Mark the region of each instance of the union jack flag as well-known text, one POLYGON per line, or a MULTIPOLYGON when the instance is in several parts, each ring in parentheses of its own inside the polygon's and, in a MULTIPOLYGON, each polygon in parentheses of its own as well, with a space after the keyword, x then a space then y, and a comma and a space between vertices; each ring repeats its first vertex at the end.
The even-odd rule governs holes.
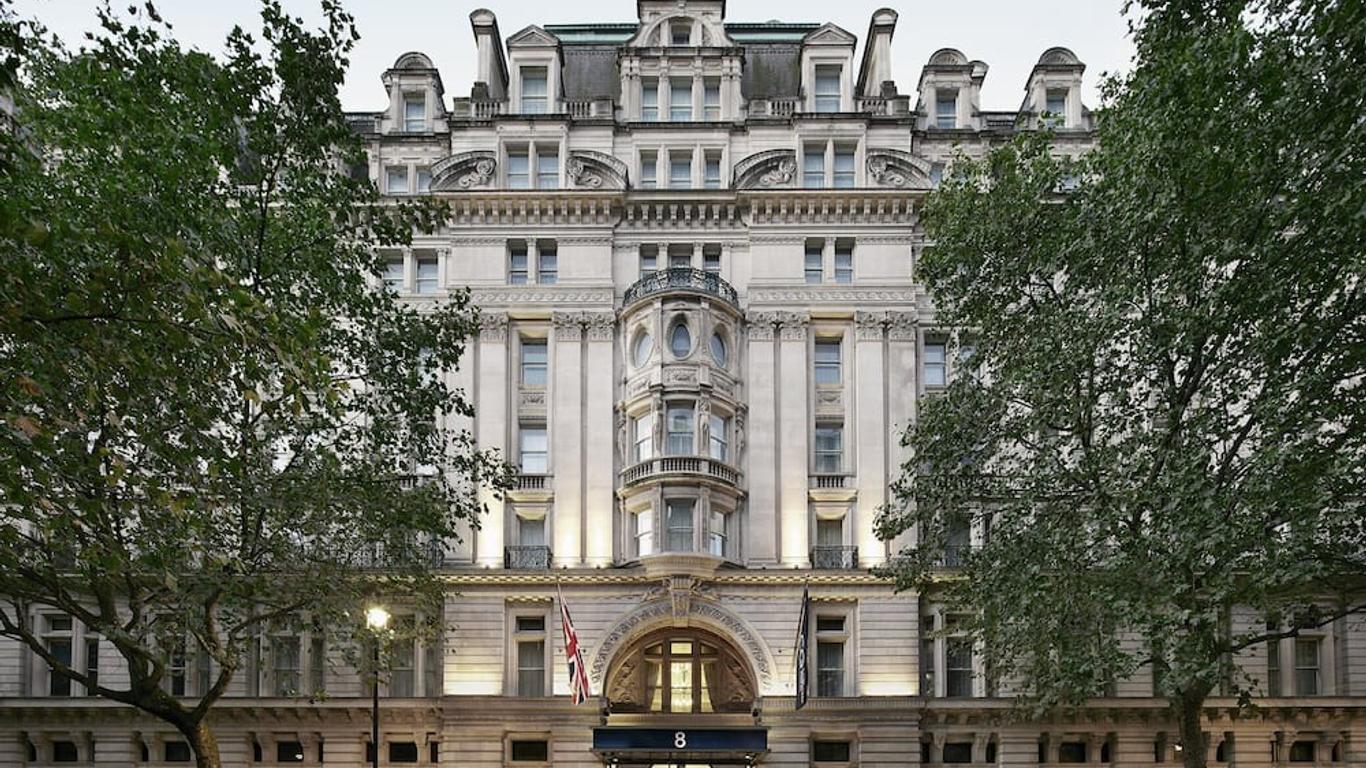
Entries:
POLYGON ((578 635, 573 625, 571 615, 557 584, 557 593, 560 606, 565 649, 572 696, 574 705, 583 703, 591 697, 590 684, 583 658, 583 654, 578 635))

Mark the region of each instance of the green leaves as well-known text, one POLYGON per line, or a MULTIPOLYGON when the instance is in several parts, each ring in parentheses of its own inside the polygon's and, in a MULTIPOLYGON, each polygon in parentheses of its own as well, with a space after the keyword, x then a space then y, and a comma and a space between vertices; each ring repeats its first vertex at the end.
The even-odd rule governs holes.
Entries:
POLYGON ((1264 613, 1274 610, 1312 623, 1311 604, 1331 616, 1360 609, 1366 549, 1361 502, 1366 461, 1366 300, 1363 291, 1366 194, 1360 82, 1342 62, 1345 52, 1366 53, 1366 17, 1341 3, 1148 3, 1136 36, 1139 54, 1133 74, 1109 84, 1095 149, 1076 161, 1057 156, 1047 135, 1026 135, 976 161, 963 158, 925 207, 923 220, 931 243, 920 266, 943 320, 975 345, 979 376, 958 378, 942 396, 928 398, 905 441, 913 453, 897 486, 898 504, 878 521, 883 537, 914 531, 920 543, 894 570, 901 586, 930 588, 978 616, 974 626, 996 674, 1020 680, 1048 707, 1077 702, 1151 663, 1163 666, 1162 692, 1180 709, 1222 687, 1240 692, 1250 683, 1232 667, 1232 655, 1265 639, 1264 613), (937 559, 955 519, 991 532, 955 580, 938 579, 937 559))

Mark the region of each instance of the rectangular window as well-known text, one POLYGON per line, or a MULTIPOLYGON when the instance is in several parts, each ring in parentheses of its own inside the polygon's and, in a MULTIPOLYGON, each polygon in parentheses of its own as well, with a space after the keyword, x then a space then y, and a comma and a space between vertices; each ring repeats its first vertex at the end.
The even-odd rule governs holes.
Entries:
MULTIPOLYGON (((389 662, 389 683, 387 695, 394 698, 412 698, 415 694, 415 640, 410 636, 401 639, 394 644, 389 662)), ((399 624, 403 633, 411 635, 414 624, 411 617, 407 617, 399 624)))
POLYGON ((634 543, 634 553, 637 558, 653 554, 654 550, 653 525, 653 510, 645 510, 630 515, 632 527, 631 535, 634 543))
POLYGON ((709 515, 707 538, 707 553, 719 557, 728 557, 730 553, 728 544, 729 538, 727 528, 729 516, 721 512, 713 510, 709 515))
POLYGON ((942 341, 926 341, 924 348, 924 356, 922 367, 925 386, 930 387, 943 387, 947 384, 946 368, 945 345, 942 341))
POLYGON ((654 413, 646 413, 635 419, 634 424, 634 457, 636 462, 644 461, 653 457, 653 443, 654 413))
POLYGON ((721 159, 719 153, 707 152, 704 158, 704 187, 708 189, 720 189, 722 185, 721 182, 721 159))
POLYGON ((516 762, 548 762, 548 742, 541 740, 513 740, 510 746, 510 760, 516 762))
POLYGON ((814 349, 815 364, 814 368, 815 384, 820 385, 837 385, 841 383, 841 342, 837 339, 830 340, 819 340, 815 342, 814 349))
POLYGON ((1067 91, 1059 89, 1049 89, 1046 94, 1045 119, 1046 124, 1056 127, 1061 127, 1065 124, 1067 91))
POLYGON ((973 672, 972 665, 972 642, 969 638, 959 637, 949 637, 945 642, 946 674, 946 697, 971 697, 973 672))
POLYGON ((304 750, 301 742, 297 741, 279 741, 276 745, 276 763, 302 763, 304 760, 304 750))
MULTIPOLYGON (((73 621, 70 616, 50 615, 44 617, 43 623, 45 632, 44 642, 47 650, 57 661, 69 667, 73 664, 73 621)), ((48 671, 48 696, 63 697, 72 696, 72 683, 70 679, 53 671, 48 671)))
POLYGON ((1309 696, 1318 695, 1320 691, 1320 653, 1321 641, 1317 638, 1307 638, 1301 637, 1296 639, 1294 643, 1295 675, 1295 696, 1309 696))
POLYGON ((389 758, 389 762, 394 763, 417 763, 419 751, 416 742, 409 741, 407 742, 390 742, 388 750, 389 758))
POLYGON ((517 542, 519 546, 545 546, 546 542, 545 531, 545 518, 528 518, 519 516, 517 518, 517 542))
POLYGON ((716 78, 704 78, 704 119, 710 121, 717 121, 721 119, 720 96, 720 80, 716 78))
POLYGON ((951 764, 972 763, 972 742, 949 742, 944 744, 942 756, 943 756, 942 762, 951 764))
POLYGON ((842 425, 836 424, 819 425, 815 428, 814 445, 815 472, 819 474, 837 474, 843 471, 842 452, 842 425))
POLYGON ((821 283, 823 279, 823 254, 824 240, 807 240, 805 247, 804 270, 805 282, 809 284, 821 283))
POLYGON ((1271 697, 1278 697, 1282 695, 1281 674, 1281 644, 1279 640, 1272 640, 1267 643, 1268 657, 1268 676, 1267 695, 1271 697))
POLYGON ((691 35, 691 24, 685 23, 676 23, 671 25, 670 30, 670 38, 672 46, 686 46, 690 45, 691 35))
POLYGON ((385 289, 392 293, 398 293, 403 290, 405 283, 404 269, 405 265, 403 256, 398 253, 390 253, 385 256, 384 269, 382 278, 385 289))
POLYGON ((817 740, 812 742, 811 749, 811 760, 816 763, 825 762, 848 763, 851 759, 851 744, 847 741, 835 741, 817 740))
POLYGON ((544 387, 547 380, 547 342, 542 339, 523 339, 521 345, 521 385, 526 386, 544 387))
POLYGON ((407 194, 409 190, 408 181, 408 170, 406 166, 391 166, 386 169, 386 185, 385 189, 388 194, 407 194))
POLYGON ((841 81, 842 67, 838 65, 817 65, 815 69, 815 111, 823 113, 839 112, 841 105, 841 81))
POLYGON ((547 450, 548 446, 546 428, 542 425, 521 424, 519 428, 519 454, 521 471, 525 474, 544 474, 548 471, 547 450))
POLYGON ((674 79, 670 81, 670 121, 679 122, 692 121, 692 79, 674 79))
POLYGON ((709 454, 711 458, 723 461, 729 461, 729 445, 728 436, 729 420, 717 415, 710 415, 709 420, 709 454))
POLYGON ((519 616, 515 618, 517 673, 517 695, 523 697, 540 697, 545 695, 545 632, 546 624, 544 616, 519 616))
POLYGON ((421 167, 417 169, 417 193, 426 193, 430 192, 431 178, 431 173, 429 167, 421 167))
POLYGON ((649 244, 640 246, 640 253, 639 258, 641 278, 647 277, 655 273, 658 268, 658 246, 649 244))
POLYGON ((719 273, 721 270, 721 246, 717 244, 708 244, 703 246, 703 270, 710 273, 719 273))
POLYGON ((537 242, 537 282, 541 284, 550 285, 556 284, 558 276, 558 267, 557 244, 552 240, 543 240, 537 242))
POLYGON ((640 156, 640 163, 641 167, 640 178, 640 185, 642 189, 657 189, 657 154, 654 152, 642 152, 640 156))
POLYGON ((76 763, 80 760, 79 750, 75 742, 68 740, 58 740, 52 742, 52 762, 57 763, 76 763))
POLYGON ((658 81, 655 77, 642 80, 642 96, 641 119, 645 121, 659 121, 659 92, 658 81))
POLYGON ((671 405, 666 408, 666 440, 665 453, 671 455, 691 455, 694 451, 694 422, 693 409, 691 405, 671 405))
MULTIPOLYGON (((85 643, 85 673, 89 681, 86 690, 86 695, 94 695, 99 682, 99 667, 100 641, 98 637, 87 636, 85 643)), ((200 690, 206 690, 206 686, 200 690)))
POLYGON ((521 67, 522 95, 522 112, 526 114, 543 114, 547 112, 548 102, 548 80, 546 67, 521 67))
POLYGON ((816 695, 822 697, 838 697, 844 695, 844 641, 818 640, 816 644, 817 668, 816 695))
POLYGON ((668 500, 665 505, 666 517, 666 550, 671 551, 691 551, 693 547, 693 522, 694 502, 690 500, 668 500))
POLYGON ((1068 741, 1062 742, 1058 745, 1058 759, 1060 763, 1087 763, 1086 746, 1085 742, 1068 741))
POLYGON ((274 682, 274 696, 281 697, 297 695, 300 691, 300 639, 296 636, 276 636, 271 639, 272 661, 272 674, 274 682))
POLYGON ((507 181, 509 189, 530 189, 530 171, 528 150, 524 148, 510 149, 508 153, 507 181))
POLYGON ((816 523, 816 545, 823 547, 838 547, 843 545, 843 518, 835 519, 818 519, 816 523))
POLYGON ((853 241, 837 240, 835 244, 834 261, 834 279, 836 283, 852 283, 853 273, 853 241))
POLYGON ((803 150, 803 188, 820 188, 825 186, 825 144, 805 144, 803 150))
POLYGON ((945 163, 932 163, 929 175, 929 179, 932 187, 938 187, 942 182, 945 169, 945 163))
POLYGON ((509 241, 508 283, 514 285, 523 285, 528 283, 529 278, 528 250, 526 241, 509 241))
POLYGON ((433 254, 427 255, 417 255, 416 260, 415 291, 420 294, 435 294, 438 290, 439 284, 437 255, 433 254))
POLYGON ((537 151, 537 160, 536 189, 554 189, 558 187, 559 183, 558 175, 559 171, 558 156, 556 150, 546 150, 538 146, 537 151))
POLYGON ((957 128, 957 91, 939 91, 936 95, 935 127, 943 129, 957 128))
POLYGON ((180 640, 170 652, 167 667, 167 685, 168 691, 172 696, 181 697, 188 695, 187 685, 188 675, 188 658, 184 639, 180 640))
POLYGON ((404 97, 404 131, 409 132, 422 132, 426 130, 426 112, 425 97, 421 94, 415 94, 404 97))
POLYGON ((683 269, 690 268, 692 264, 693 249, 691 245, 683 244, 673 244, 668 247, 668 260, 670 269, 683 269))
MULTIPOLYGON (((325 672, 326 668, 326 648, 324 638, 318 634, 310 638, 309 679, 308 692, 315 694, 326 690, 325 672)), ((204 684, 200 687, 201 692, 208 689, 207 668, 207 656, 201 653, 204 684)))
POLYGON ((855 148, 851 146, 836 146, 834 153, 834 166, 833 187, 838 188, 853 188, 856 182, 855 173, 855 148))
POLYGON ((670 172, 669 179, 669 187, 673 189, 686 189, 692 186, 691 174, 692 160, 691 153, 671 153, 669 159, 670 172))

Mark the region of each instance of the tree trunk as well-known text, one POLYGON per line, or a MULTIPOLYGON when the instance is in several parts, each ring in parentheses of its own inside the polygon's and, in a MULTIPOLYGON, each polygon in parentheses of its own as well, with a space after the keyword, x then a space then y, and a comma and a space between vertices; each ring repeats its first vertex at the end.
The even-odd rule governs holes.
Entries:
POLYGON ((197 722, 184 724, 181 729, 195 755, 197 768, 221 768, 222 764, 218 744, 215 736, 205 721, 202 719, 197 722))
POLYGON ((1182 753, 1182 761, 1184 768, 1206 768, 1208 753, 1207 737, 1203 729, 1202 719, 1204 702, 1208 694, 1208 689, 1193 688, 1183 691, 1177 703, 1182 753))

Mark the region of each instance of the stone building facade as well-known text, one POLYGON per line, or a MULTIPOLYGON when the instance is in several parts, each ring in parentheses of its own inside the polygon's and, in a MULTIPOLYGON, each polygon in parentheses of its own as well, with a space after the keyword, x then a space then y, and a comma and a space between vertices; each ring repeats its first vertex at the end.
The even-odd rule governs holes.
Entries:
MULTIPOLYGON (((916 279, 919 206, 957 151, 976 154, 1016 133, 1052 123, 1060 152, 1083 152, 1092 139, 1092 116, 1080 99, 1084 65, 1064 47, 1045 50, 1030 75, 1019 110, 990 111, 979 102, 987 65, 946 47, 930 57, 912 94, 890 79, 895 10, 873 12, 864 42, 834 24, 728 22, 724 0, 637 0, 637 22, 531 26, 503 39, 493 12, 470 14, 478 75, 467 96, 447 97, 440 74, 422 53, 404 53, 383 76, 387 106, 351 116, 369 151, 368 173, 388 196, 436 196, 452 206, 451 225, 387 255, 384 284, 419 306, 468 286, 484 320, 463 367, 446 375, 475 400, 477 417, 461 425, 522 468, 515 491, 489 502, 483 524, 440 552, 449 586, 443 638, 402 651, 383 693, 381 763, 460 766, 743 765, 802 766, 1146 766, 1180 761, 1175 729, 1147 679, 1124 680, 1069 720, 1019 719, 1005 687, 989 687, 979 658, 932 595, 895 592, 868 571, 914 541, 879 541, 872 520, 904 458, 897 439, 923 400, 951 379, 959 355, 916 279), (571 705, 556 589, 572 607, 596 699, 571 705), (809 704, 794 709, 796 633, 803 589, 811 592, 809 704)), ((1210 703, 1211 758, 1216 765, 1366 764, 1366 627, 1343 620, 1312 636, 1249 652, 1240 662, 1269 685, 1254 717, 1240 717, 1231 698, 1210 703)), ((220 707, 215 724, 228 766, 366 765, 370 702, 362 680, 321 637, 264 638, 261 654, 220 707)), ((167 727, 64 686, 15 645, 0 646, 0 765, 174 765, 188 756, 167 727)), ((117 680, 116 654, 63 617, 39 617, 50 643, 117 680)), ((190 660, 175 682, 192 696, 207 674, 190 660)), ((947 570, 981 533, 967 530, 943 558, 947 570)))

